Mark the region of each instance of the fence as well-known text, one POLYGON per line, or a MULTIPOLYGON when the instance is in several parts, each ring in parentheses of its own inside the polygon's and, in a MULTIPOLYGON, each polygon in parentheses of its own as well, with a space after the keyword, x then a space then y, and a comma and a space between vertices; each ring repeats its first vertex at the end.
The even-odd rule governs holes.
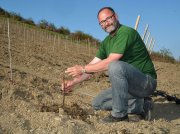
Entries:
MULTIPOLYGON (((150 37, 151 34, 149 30, 149 24, 147 24, 145 28, 144 33, 142 37, 142 39, 144 42, 148 51, 149 51, 149 54, 151 54, 153 50, 155 43, 155 41, 153 37, 150 37), (148 32, 148 36, 147 34, 148 32)), ((140 20, 140 15, 138 15, 134 28, 136 31, 138 28, 138 27, 140 20)))

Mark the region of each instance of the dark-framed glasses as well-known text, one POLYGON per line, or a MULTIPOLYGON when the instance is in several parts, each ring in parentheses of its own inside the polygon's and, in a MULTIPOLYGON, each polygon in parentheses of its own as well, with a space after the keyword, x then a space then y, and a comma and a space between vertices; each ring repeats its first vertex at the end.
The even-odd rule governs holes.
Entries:
POLYGON ((113 13, 112 15, 108 17, 104 20, 103 19, 100 23, 99 21, 99 25, 103 26, 107 23, 106 22, 112 21, 112 19, 115 14, 113 13))

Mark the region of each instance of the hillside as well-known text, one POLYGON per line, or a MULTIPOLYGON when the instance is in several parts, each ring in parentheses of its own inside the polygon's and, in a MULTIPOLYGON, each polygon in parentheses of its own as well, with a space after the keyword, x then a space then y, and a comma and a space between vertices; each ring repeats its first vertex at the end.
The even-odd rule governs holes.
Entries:
MULTIPOLYGON (((163 97, 153 97, 154 102, 155 102, 152 121, 135 121, 139 119, 135 116, 130 117, 131 122, 122 122, 110 124, 103 124, 99 122, 99 119, 107 115, 109 112, 101 111, 93 111, 91 104, 92 98, 96 95, 103 89, 109 87, 108 77, 102 73, 98 73, 88 81, 76 86, 71 94, 66 96, 65 103, 66 110, 64 113, 61 107, 63 97, 60 91, 60 82, 64 76, 64 72, 67 67, 77 64, 86 64, 92 59, 97 49, 91 44, 87 43, 85 44, 75 40, 70 40, 65 37, 15 21, 9 19, 10 51, 8 48, 9 43, 8 36, 8 21, 4 18, 0 18, 0 133, 74 133, 80 134, 83 133, 111 133, 115 134, 138 133, 172 133, 177 134, 180 130, 180 107, 174 103, 166 101, 163 97), (9 67, 10 65, 10 59, 9 52, 11 52, 12 81, 10 81, 11 72, 9 67)), ((165 91, 169 94, 180 97, 180 64, 175 64, 159 62, 154 62, 158 75, 158 89, 165 91)))

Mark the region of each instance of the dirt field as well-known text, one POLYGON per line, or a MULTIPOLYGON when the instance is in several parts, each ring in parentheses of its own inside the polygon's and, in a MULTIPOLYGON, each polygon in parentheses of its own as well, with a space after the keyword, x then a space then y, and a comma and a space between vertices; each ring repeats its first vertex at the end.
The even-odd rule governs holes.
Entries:
MULTIPOLYGON (((12 56, 12 74, 13 82, 10 81, 9 56, 8 53, 8 40, 5 33, 1 32, 0 39, 0 134, 8 133, 24 134, 28 133, 43 134, 50 133, 67 134, 86 134, 84 133, 92 134, 96 133, 109 134, 109 133, 116 134, 125 134, 130 133, 134 134, 138 133, 155 134, 155 133, 162 134, 170 133, 173 134, 178 134, 180 131, 180 106, 161 97, 153 97, 154 103, 153 117, 152 121, 139 120, 138 116, 132 115, 130 117, 130 122, 121 122, 109 124, 104 124, 100 122, 100 119, 110 113, 106 111, 94 111, 91 106, 91 102, 94 96, 95 96, 102 90, 110 86, 108 79, 103 73, 98 73, 88 81, 86 81, 74 87, 74 91, 65 97, 65 106, 63 111, 62 106, 63 97, 60 91, 60 81, 64 75, 64 70, 68 67, 77 64, 86 64, 89 60, 93 58, 93 54, 89 55, 89 49, 80 49, 80 47, 71 47, 74 45, 70 45, 65 48, 63 44, 70 44, 62 39, 59 43, 63 45, 53 51, 52 46, 45 42, 41 44, 36 43, 40 40, 30 40, 24 43, 19 30, 19 35, 14 32, 11 33, 12 37, 12 44, 11 48, 12 56), (23 45, 26 45, 26 49, 23 49, 23 45)), ((163 63, 159 62, 154 62, 158 76, 158 89, 165 91, 169 94, 180 97, 180 65, 178 64, 163 63)), ((30 36, 25 38, 26 40, 32 37, 30 36)))

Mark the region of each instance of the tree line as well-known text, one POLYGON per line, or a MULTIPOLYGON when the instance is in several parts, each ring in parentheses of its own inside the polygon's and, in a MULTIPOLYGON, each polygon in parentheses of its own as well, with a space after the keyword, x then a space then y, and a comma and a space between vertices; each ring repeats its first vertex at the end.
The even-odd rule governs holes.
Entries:
POLYGON ((100 44, 100 40, 97 39, 92 36, 81 31, 77 31, 73 33, 67 28, 66 28, 62 26, 58 28, 52 23, 51 23, 44 19, 39 21, 37 24, 34 22, 32 18, 28 18, 28 19, 23 18, 20 14, 13 12, 9 12, 0 7, 0 16, 9 18, 13 18, 13 19, 27 24, 30 25, 34 26, 39 27, 42 29, 44 29, 58 33, 63 35, 68 36, 73 39, 83 41, 87 41, 87 40, 91 43, 96 43, 96 45, 99 45, 100 44))

